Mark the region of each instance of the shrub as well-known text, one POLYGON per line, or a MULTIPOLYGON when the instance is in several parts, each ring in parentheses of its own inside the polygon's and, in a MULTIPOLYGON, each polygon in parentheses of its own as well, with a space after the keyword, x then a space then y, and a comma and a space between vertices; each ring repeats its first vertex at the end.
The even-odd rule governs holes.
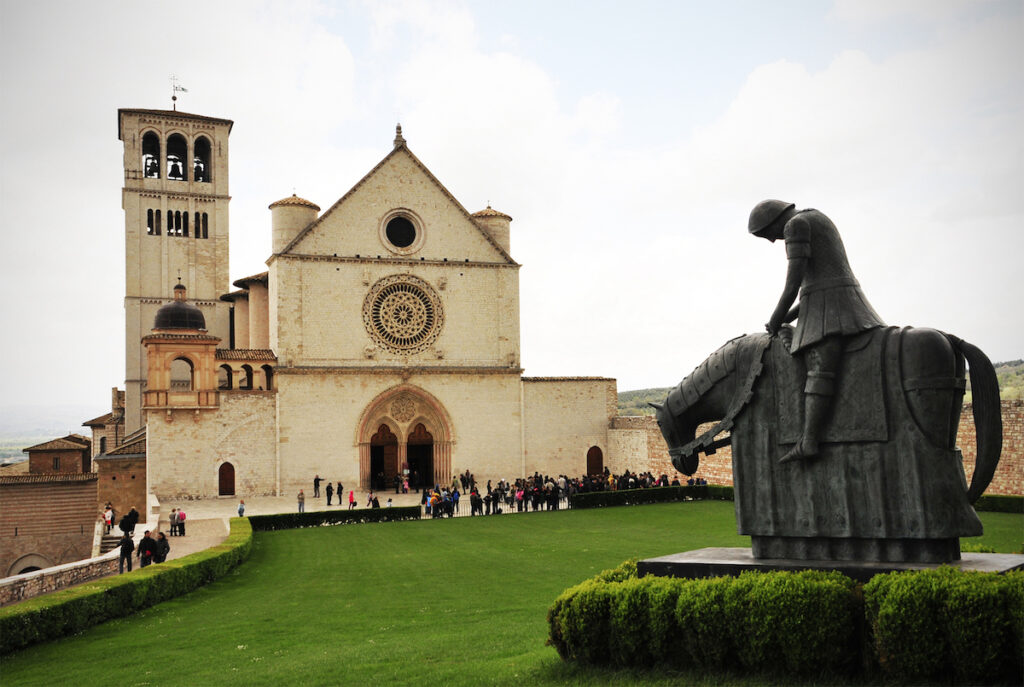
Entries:
POLYGON ((715 670, 724 668, 731 663, 730 657, 733 653, 732 630, 724 612, 726 595, 735 578, 720 577, 681 581, 675 612, 676 622, 680 632, 680 645, 677 651, 698 668, 715 670))
POLYGON ((419 506, 407 506, 405 507, 378 508, 331 511, 320 511, 253 516, 249 517, 253 531, 270 531, 342 524, 412 520, 420 518, 421 510, 419 506))
POLYGON ((566 649, 566 657, 593 664, 606 664, 609 659, 609 624, 610 606, 616 590, 623 583, 606 583, 594 580, 589 580, 576 587, 574 592, 563 606, 560 622, 560 635, 566 649))
POLYGON ((1024 607, 1024 584, 1021 572, 998 575, 990 573, 962 572, 946 565, 937 569, 908 573, 891 573, 874 577, 864 588, 866 614, 873 648, 880 668, 894 677, 912 680, 930 680, 950 676, 964 682, 976 683, 1009 678, 1019 680, 1021 665, 1021 611, 1024 607))
POLYGON ((1013 513, 1024 513, 1024 496, 1014 495, 982 495, 973 506, 978 511, 1006 512, 1013 513))
POLYGON ((110 577, 29 600, 0 609, 0 655, 40 642, 75 633, 113 618, 126 616, 136 611, 188 592, 222 576, 249 557, 252 545, 252 530, 246 518, 232 518, 229 536, 222 544, 188 556, 139 569, 130 573, 110 577))
POLYGON ((570 496, 570 508, 579 509, 652 503, 710 499, 725 500, 733 500, 733 488, 729 486, 708 485, 676 486, 596 492, 582 492, 570 496))

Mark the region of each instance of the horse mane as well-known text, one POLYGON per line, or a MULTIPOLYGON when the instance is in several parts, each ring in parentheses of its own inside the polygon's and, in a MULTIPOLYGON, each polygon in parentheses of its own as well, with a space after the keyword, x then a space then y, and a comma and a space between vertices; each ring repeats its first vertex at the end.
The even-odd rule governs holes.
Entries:
POLYGON ((749 365, 749 352, 753 350, 755 344, 765 338, 768 334, 745 334, 729 340, 700 364, 675 387, 670 392, 667 399, 668 406, 673 415, 679 416, 691 407, 718 382, 734 373, 742 357, 744 365, 749 365))

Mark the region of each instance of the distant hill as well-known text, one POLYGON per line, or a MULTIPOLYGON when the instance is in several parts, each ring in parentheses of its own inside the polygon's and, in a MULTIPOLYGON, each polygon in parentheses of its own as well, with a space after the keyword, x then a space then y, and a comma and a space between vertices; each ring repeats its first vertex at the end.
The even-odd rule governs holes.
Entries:
MULTIPOLYGON (((654 415, 654 409, 649 406, 650 402, 663 403, 668 393, 672 387, 654 388, 619 392, 618 397, 618 415, 654 415)), ((1024 360, 1016 360, 1006 362, 994 363, 999 383, 1001 400, 1017 400, 1024 399, 1024 360)), ((969 379, 965 402, 972 402, 969 379)))

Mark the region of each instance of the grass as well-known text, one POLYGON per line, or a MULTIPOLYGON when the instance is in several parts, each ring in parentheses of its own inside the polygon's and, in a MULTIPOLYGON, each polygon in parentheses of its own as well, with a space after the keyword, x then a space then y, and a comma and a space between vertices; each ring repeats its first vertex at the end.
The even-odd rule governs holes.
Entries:
MULTIPOLYGON (((765 679, 666 672, 604 671, 563 664, 546 641, 546 608, 564 588, 628 558, 654 556, 707 546, 749 546, 749 538, 736 536, 732 502, 709 501, 485 518, 341 526, 258 534, 251 559, 222 581, 129 618, 103 624, 78 636, 24 650, 0 662, 3 685, 274 685, 393 684, 397 685, 672 684, 766 684, 765 679)), ((986 534, 980 542, 1004 552, 1019 550, 1024 516, 983 512, 986 534)))

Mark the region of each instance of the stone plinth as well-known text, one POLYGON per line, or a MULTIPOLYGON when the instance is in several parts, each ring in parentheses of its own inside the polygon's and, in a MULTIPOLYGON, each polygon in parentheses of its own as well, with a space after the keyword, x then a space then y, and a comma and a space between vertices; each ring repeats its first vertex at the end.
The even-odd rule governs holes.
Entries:
MULTIPOLYGON (((701 578, 731 575, 738 575, 745 570, 755 570, 764 572, 781 570, 794 571, 811 569, 826 570, 835 570, 853 579, 863 582, 870 580, 875 574, 909 570, 922 570, 936 568, 940 564, 916 563, 841 561, 777 559, 754 559, 750 548, 709 547, 640 561, 638 565, 638 576, 650 575, 687 578, 701 578)), ((1024 568, 1024 554, 996 554, 963 552, 961 560, 946 564, 965 571, 997 572, 1001 573, 1024 568)))

